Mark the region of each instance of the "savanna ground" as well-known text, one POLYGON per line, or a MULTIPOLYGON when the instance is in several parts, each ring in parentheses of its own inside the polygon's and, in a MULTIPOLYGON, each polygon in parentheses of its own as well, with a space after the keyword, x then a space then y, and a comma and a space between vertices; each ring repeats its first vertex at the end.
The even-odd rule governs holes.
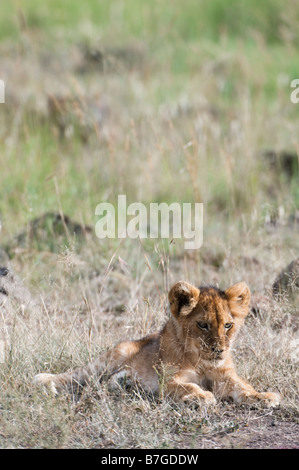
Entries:
POLYGON ((0 78, 5 81, 5 104, 0 104, 0 171, 1 267, 7 267, 24 281, 15 290, 3 289, 0 307, 1 336, 0 447, 5 448, 299 448, 298 371, 298 279, 292 274, 278 297, 273 296, 273 283, 281 270, 298 257, 298 153, 299 106, 290 101, 290 81, 298 77, 299 7, 295 1, 202 1, 194 0, 163 2, 138 0, 102 2, 12 0, 1 4, 0 33, 0 78), (138 338, 161 327, 169 314, 166 294, 170 285, 181 278, 197 284, 216 284, 223 289, 240 280, 247 282, 253 292, 253 308, 234 349, 238 372, 261 391, 277 391, 283 396, 279 409, 269 410, 219 403, 211 411, 163 400, 163 388, 155 398, 138 389, 109 390, 109 385, 90 384, 79 398, 65 395, 54 397, 32 387, 31 380, 38 371, 58 372, 81 365, 123 338, 138 338), (97 239, 94 232, 96 205, 104 200, 116 204, 118 194, 125 194, 129 202, 204 202, 204 237, 201 249, 185 251, 182 240, 97 239), (22 301, 24 291, 33 301, 22 301))

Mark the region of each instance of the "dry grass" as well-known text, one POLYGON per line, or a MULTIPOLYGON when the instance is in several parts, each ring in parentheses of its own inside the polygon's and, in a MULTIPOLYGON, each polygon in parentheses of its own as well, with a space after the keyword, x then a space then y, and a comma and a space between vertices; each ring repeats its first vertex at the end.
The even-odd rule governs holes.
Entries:
MULTIPOLYGON (((42 371, 59 372, 82 365, 123 338, 138 338, 149 332, 161 328, 168 314, 166 284, 173 282, 175 278, 185 277, 187 261, 173 264, 169 259, 169 274, 162 265, 154 272, 149 269, 141 251, 135 252, 135 265, 140 265, 140 274, 136 277, 129 272, 123 273, 121 264, 115 255, 96 277, 88 264, 95 249, 80 253, 85 262, 78 263, 78 255, 70 262, 71 254, 67 257, 56 259, 55 278, 49 276, 50 284, 39 290, 43 300, 41 307, 34 312, 16 313, 12 322, 8 327, 11 334, 10 344, 1 371, 1 436, 4 447, 64 447, 155 448, 206 447, 231 446, 227 443, 218 444, 219 436, 227 436, 253 424, 261 426, 262 420, 269 412, 220 403, 212 410, 176 404, 159 396, 151 396, 140 390, 120 386, 119 390, 111 389, 108 384, 92 384, 83 391, 80 397, 64 396, 54 397, 32 387, 31 381, 35 374, 42 371)), ((279 410, 270 413, 273 419, 294 422, 298 419, 298 335, 292 322, 293 316, 297 314, 295 305, 286 300, 279 303, 273 300, 260 313, 258 317, 250 316, 237 341, 234 354, 239 373, 250 381, 257 389, 279 391, 283 397, 279 410)), ((225 287, 228 282, 226 269, 221 269, 219 284, 225 287)), ((244 269, 233 277, 245 279, 249 271, 244 269)), ((260 277, 266 279, 269 275, 265 268, 261 267, 260 277)), ((277 440, 271 445, 276 446, 281 442, 277 440)), ((214 268, 214 272, 219 275, 219 270, 214 268)))

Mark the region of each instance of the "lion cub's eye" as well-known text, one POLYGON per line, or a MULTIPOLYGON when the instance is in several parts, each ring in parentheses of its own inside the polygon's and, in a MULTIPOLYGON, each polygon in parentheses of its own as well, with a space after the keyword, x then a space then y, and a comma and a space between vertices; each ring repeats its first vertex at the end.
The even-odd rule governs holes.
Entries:
POLYGON ((203 330, 208 330, 208 324, 206 323, 197 322, 197 326, 203 330))
POLYGON ((227 323, 223 326, 226 327, 224 328, 228 330, 232 328, 233 324, 231 323, 227 323))

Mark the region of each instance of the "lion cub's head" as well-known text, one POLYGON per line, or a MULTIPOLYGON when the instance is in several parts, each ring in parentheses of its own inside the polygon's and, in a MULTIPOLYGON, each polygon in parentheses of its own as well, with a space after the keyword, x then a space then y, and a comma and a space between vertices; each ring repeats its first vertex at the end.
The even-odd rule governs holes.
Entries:
POLYGON ((224 359, 230 348, 234 338, 249 311, 250 291, 248 287, 244 282, 240 282, 223 291, 215 287, 201 287, 197 288, 184 281, 180 281, 173 286, 169 293, 169 299, 172 313, 177 327, 178 333, 188 349, 196 350, 201 358, 205 360, 219 361, 224 359))

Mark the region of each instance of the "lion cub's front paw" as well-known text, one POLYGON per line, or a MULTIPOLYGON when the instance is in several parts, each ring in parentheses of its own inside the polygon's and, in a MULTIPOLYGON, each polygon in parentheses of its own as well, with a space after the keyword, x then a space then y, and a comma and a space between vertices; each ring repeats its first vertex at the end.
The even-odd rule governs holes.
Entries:
POLYGON ((40 373, 35 376, 33 380, 33 384, 38 384, 43 385, 48 389, 54 394, 56 394, 58 393, 57 389, 55 385, 55 376, 54 374, 44 373, 40 373))
POLYGON ((212 392, 206 391, 205 392, 200 394, 196 393, 192 393, 184 395, 181 399, 185 402, 192 401, 196 401, 209 406, 217 404, 216 403, 216 399, 212 392))
POLYGON ((266 406, 270 408, 270 407, 274 407, 278 406, 280 402, 280 398, 279 394, 274 393, 270 392, 261 392, 263 393, 258 393, 256 397, 258 400, 266 406))
POLYGON ((208 405, 215 405, 216 403, 216 399, 212 392, 206 391, 204 395, 204 397, 200 397, 200 400, 203 400, 204 403, 208 405))

